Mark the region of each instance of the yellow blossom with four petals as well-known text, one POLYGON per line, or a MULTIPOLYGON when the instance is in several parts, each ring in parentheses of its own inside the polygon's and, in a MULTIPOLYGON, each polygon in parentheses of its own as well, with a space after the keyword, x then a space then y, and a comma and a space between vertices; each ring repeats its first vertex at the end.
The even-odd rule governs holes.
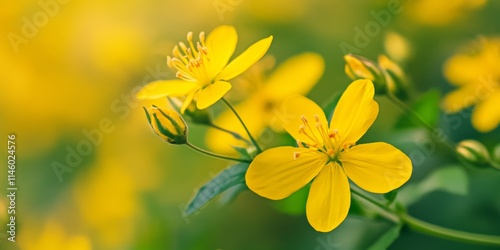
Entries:
POLYGON ((450 113, 456 113, 475 104, 471 119, 473 127, 482 132, 488 132, 498 127, 500 123, 500 84, 500 38, 482 38, 480 41, 468 46, 468 52, 459 53, 448 59, 444 66, 444 75, 450 82, 459 88, 445 96, 442 105, 445 112, 450 113))
POLYGON ((167 65, 177 70, 176 77, 179 79, 169 80, 162 80, 152 82, 142 88, 136 96, 140 99, 155 99, 167 96, 186 96, 180 110, 182 114, 192 101, 196 99, 197 109, 204 109, 210 106, 219 100, 231 89, 231 85, 228 81, 239 75, 245 71, 264 56, 271 44, 273 37, 270 36, 255 43, 230 62, 229 60, 233 54, 236 47, 238 36, 234 27, 222 25, 216 28, 205 38, 204 32, 199 33, 199 41, 195 45, 193 41, 193 32, 188 32, 187 37, 188 45, 181 42, 173 48, 172 56, 167 56, 167 65))
POLYGON ((309 222, 316 231, 326 232, 333 230, 346 218, 350 205, 350 186, 348 178, 364 190, 375 193, 384 193, 394 190, 402 185, 410 178, 412 170, 411 160, 402 152, 390 144, 380 142, 356 145, 357 141, 363 136, 376 119, 379 109, 377 102, 373 101, 374 87, 372 82, 368 80, 357 80, 350 84, 339 100, 329 125, 322 109, 312 101, 302 96, 291 96, 283 104, 280 111, 286 131, 297 140, 298 147, 285 146, 270 149, 258 155, 250 165, 245 177, 248 187, 256 193, 264 197, 275 200, 283 199, 312 181, 306 205, 306 214, 309 222))

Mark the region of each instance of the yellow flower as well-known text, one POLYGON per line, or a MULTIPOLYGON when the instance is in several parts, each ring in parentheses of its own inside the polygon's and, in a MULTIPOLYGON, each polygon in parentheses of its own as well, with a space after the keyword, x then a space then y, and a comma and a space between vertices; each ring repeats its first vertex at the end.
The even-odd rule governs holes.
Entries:
POLYGON ((446 113, 455 113, 472 105, 476 105, 471 117, 474 128, 481 132, 488 132, 496 128, 500 123, 500 109, 497 108, 500 104, 500 67, 500 38, 483 38, 477 43, 468 46, 469 52, 471 48, 473 53, 459 53, 448 59, 444 66, 444 75, 451 83, 459 88, 445 96, 442 106, 446 113))
POLYGON ((412 167, 410 159, 398 149, 389 144, 381 142, 355 145, 376 119, 378 112, 378 104, 373 100, 374 90, 373 84, 368 80, 357 80, 350 85, 340 99, 329 126, 323 110, 312 101, 302 96, 294 96, 287 99, 282 106, 281 110, 285 129, 296 139, 299 147, 293 147, 287 146, 270 149, 258 155, 250 165, 246 177, 246 183, 251 190, 264 197, 275 200, 283 199, 312 181, 306 207, 306 214, 309 222, 315 230, 323 232, 331 231, 339 225, 347 216, 350 205, 350 188, 348 178, 364 190, 375 193, 386 193, 399 187, 410 178, 412 167))
MULTIPOLYGON (((275 114, 275 108, 279 106, 289 95, 296 94, 306 94, 320 78, 324 70, 324 62, 322 57, 315 53, 306 52, 288 59, 284 62, 268 77, 260 82, 251 82, 258 86, 257 90, 246 100, 235 106, 236 110, 243 120, 252 135, 260 136, 263 132, 266 126, 278 127, 281 128, 282 126, 279 120, 273 119, 275 114)), ((234 152, 229 145, 242 146, 242 142, 228 134, 215 129, 209 129, 207 133, 206 140, 207 145, 214 151, 227 153, 234 152)), ((217 117, 214 122, 216 125, 229 129, 238 133, 243 136, 247 134, 235 116, 230 111, 226 111, 217 117)))
POLYGON ((180 79, 154 81, 145 86, 137 95, 138 99, 154 99, 169 96, 186 96, 181 109, 182 114, 190 103, 195 99, 197 103, 197 108, 204 109, 210 106, 222 98, 230 89, 231 85, 228 81, 244 72, 261 58, 267 51, 272 41, 272 36, 258 41, 229 63, 229 58, 233 55, 237 42, 237 34, 235 28, 231 26, 219 26, 211 32, 205 40, 205 35, 203 31, 199 35, 199 43, 193 44, 193 32, 188 32, 187 37, 188 45, 181 42, 173 48, 172 57, 168 56, 167 61, 168 66, 177 70, 176 77, 180 79))

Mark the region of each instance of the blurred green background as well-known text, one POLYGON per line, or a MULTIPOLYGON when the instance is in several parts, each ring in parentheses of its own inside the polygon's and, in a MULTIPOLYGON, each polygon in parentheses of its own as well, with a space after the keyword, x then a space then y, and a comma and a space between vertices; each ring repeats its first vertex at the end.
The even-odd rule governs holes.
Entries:
MULTIPOLYGON (((337 230, 327 234, 315 232, 308 224, 304 214, 284 214, 274 202, 266 200, 248 191, 241 194, 230 205, 221 205, 215 201, 193 216, 183 219, 182 210, 197 188, 227 166, 227 162, 196 154, 185 147, 169 145, 159 140, 149 129, 142 108, 153 102, 140 102, 133 97, 139 87, 155 79, 172 79, 175 72, 166 67, 165 58, 177 41, 185 41, 186 32, 209 32, 220 24, 234 25, 240 35, 236 55, 258 39, 273 35, 274 40, 268 53, 279 63, 294 55, 307 51, 319 52, 327 62, 324 76, 308 95, 322 105, 336 92, 343 90, 351 80, 345 77, 342 44, 354 45, 357 54, 374 59, 380 54, 389 54, 403 66, 412 82, 412 99, 434 88, 442 95, 453 89, 442 75, 442 63, 464 45, 482 36, 493 36, 499 34, 498 17, 500 1, 381 1, 287 1, 283 0, 93 1, 22 0, 5 4, 0 10, 1 57, 0 127, 5 145, 9 134, 16 133, 17 157, 16 244, 6 241, 6 225, 0 232, 0 248, 29 250, 96 249, 362 249, 390 224, 382 219, 372 220, 352 214, 337 230), (368 24, 377 21, 379 29, 371 29, 366 43, 356 44, 357 28, 365 32, 368 24), (392 14, 381 23, 375 16, 382 11, 392 14), (386 11, 397 8, 397 14, 386 11)), ((411 215, 433 223, 466 231, 500 235, 500 195, 500 173, 489 170, 465 169, 470 178, 467 197, 440 191, 429 193, 408 208, 411 215)), ((382 97, 378 97, 381 113, 363 141, 389 141, 408 153, 426 144, 416 129, 394 132, 393 126, 402 112, 382 97)), ((405 228, 390 249, 489 249, 425 236, 405 228)), ((481 135, 471 127, 469 117, 464 117, 457 129, 441 119, 439 124, 453 140, 478 139, 490 147, 499 142, 499 130, 481 135)), ((409 183, 417 183, 433 170, 456 162, 448 153, 438 148, 414 165, 414 174, 409 183)), ((2 226, 8 223, 6 188, 7 166, 1 164, 0 219, 2 226)), ((204 145, 204 126, 191 125, 190 138, 195 144, 204 145)), ((8 159, 5 148, 0 153, 1 159, 8 159)))

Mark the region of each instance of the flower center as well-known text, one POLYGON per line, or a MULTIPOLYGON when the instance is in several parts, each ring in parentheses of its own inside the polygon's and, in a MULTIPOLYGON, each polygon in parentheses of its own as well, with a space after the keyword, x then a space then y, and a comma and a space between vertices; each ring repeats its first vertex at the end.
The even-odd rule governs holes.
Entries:
MULTIPOLYGON (((299 133, 305 136, 310 139, 313 143, 309 143, 301 141, 297 141, 298 147, 309 148, 321 152, 325 154, 329 157, 330 161, 338 161, 338 157, 341 152, 346 150, 353 145, 347 144, 341 145, 341 137, 339 134, 337 129, 330 130, 327 123, 322 123, 318 115, 314 115, 315 123, 312 127, 308 120, 303 114, 301 117, 302 124, 299 127, 299 133)), ((294 154, 294 159, 297 159, 300 155, 300 153, 296 152, 294 154)))
POLYGON ((172 52, 173 57, 167 56, 167 64, 169 67, 178 70, 175 77, 188 81, 199 82, 203 86, 208 85, 211 80, 208 73, 209 63, 210 61, 208 57, 209 51, 205 44, 205 35, 203 31, 199 35, 199 42, 197 42, 195 47, 193 40, 193 32, 188 32, 187 39, 189 47, 182 42, 179 42, 174 48, 172 52))

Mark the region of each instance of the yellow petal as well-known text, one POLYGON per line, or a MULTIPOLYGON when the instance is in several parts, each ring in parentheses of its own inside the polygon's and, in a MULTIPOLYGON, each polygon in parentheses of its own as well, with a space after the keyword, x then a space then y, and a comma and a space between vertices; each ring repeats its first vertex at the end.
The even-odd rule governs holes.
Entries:
POLYGON ((138 99, 154 99, 161 98, 167 96, 180 96, 184 95, 200 87, 195 83, 182 80, 160 80, 149 83, 142 88, 136 95, 138 99))
POLYGON ((348 213, 351 199, 349 183, 346 175, 337 163, 331 163, 324 167, 314 180, 310 189, 306 207, 306 213, 308 221, 315 230, 321 232, 329 232, 336 228, 346 217, 348 213))
POLYGON ((496 90, 494 93, 485 100, 479 103, 475 108, 472 114, 472 125, 479 131, 484 133, 489 132, 497 128, 500 123, 500 108, 499 110, 500 102, 500 90, 496 90))
POLYGON ((307 184, 315 177, 324 166, 329 158, 326 155, 309 149, 289 147, 276 147, 265 151, 257 156, 250 165, 245 176, 246 183, 251 190, 259 195, 269 199, 276 200, 283 199, 307 184), (299 155, 297 159, 293 159, 297 152, 299 155))
MULTIPOLYGON (((234 106, 234 107, 244 122, 250 133, 257 138, 259 138, 269 120, 272 115, 263 114, 261 98, 255 98, 255 95, 254 98, 250 98, 242 103, 234 106)), ((208 147, 212 150, 219 153, 228 154, 235 153, 235 150, 230 146, 245 146, 246 144, 242 141, 225 132, 210 127, 207 132, 205 141, 208 147)), ((248 139, 245 131, 241 124, 234 114, 228 109, 221 114, 213 121, 216 125, 230 130, 239 134, 244 138, 248 139)))
POLYGON ((218 74, 227 64, 229 60, 233 54, 237 44, 238 36, 236 31, 234 27, 225 25, 223 25, 214 29, 208 36, 206 40, 206 47, 207 45, 211 66, 210 73, 212 77, 218 74))
POLYGON ((270 46, 273 39, 273 35, 269 37, 261 40, 252 45, 246 50, 228 64, 216 78, 216 80, 229 80, 239 75, 245 71, 254 64, 260 59, 264 56, 270 46))
POLYGON ((455 113, 461 110, 473 105, 477 103, 478 97, 475 92, 479 85, 473 84, 468 84, 463 86, 458 89, 451 92, 445 96, 441 105, 444 111, 448 113, 455 113))
POLYGON ((360 187, 370 192, 377 193, 386 193, 399 187, 405 183, 410 178, 412 171, 412 164, 410 159, 402 151, 389 144, 381 142, 376 143, 362 144, 355 146, 340 154, 339 158, 345 172, 350 179, 360 187))
POLYGON ((303 134, 298 132, 301 125, 303 127, 303 122, 301 118, 303 116, 307 119, 312 132, 306 126, 306 130, 311 136, 321 140, 322 137, 316 129, 316 121, 315 117, 318 117, 319 122, 326 125, 327 123, 326 117, 322 109, 315 103, 306 97, 298 95, 294 95, 287 98, 280 107, 276 111, 276 116, 283 122, 283 126, 288 133, 297 140, 310 144, 315 144, 315 141, 303 134))
POLYGON ((189 106, 194 98, 194 97, 199 90, 195 90, 197 91, 192 91, 186 95, 186 98, 184 100, 180 109, 181 114, 184 114, 185 111, 189 106))
POLYGON ((304 53, 288 59, 284 62, 272 73, 262 91, 269 93, 272 93, 272 97, 280 101, 292 94, 306 94, 313 87, 323 74, 324 70, 324 60, 319 54, 313 53, 304 53))
POLYGON ((342 95, 335 109, 330 125, 330 129, 333 130, 337 129, 341 140, 340 144, 355 144, 366 132, 376 119, 379 109, 377 102, 373 101, 374 91, 373 83, 369 80, 356 80, 350 84, 346 90, 342 95))
POLYGON ((200 91, 197 96, 197 108, 200 109, 204 109, 212 105, 222 98, 231 88, 231 84, 227 82, 223 81, 218 81, 214 83, 209 85, 200 91))
POLYGON ((479 76, 486 75, 490 74, 489 69, 485 65, 483 58, 477 55, 457 55, 452 57, 445 63, 444 68, 444 74, 447 79, 453 84, 458 86, 474 82, 478 80, 479 76))

